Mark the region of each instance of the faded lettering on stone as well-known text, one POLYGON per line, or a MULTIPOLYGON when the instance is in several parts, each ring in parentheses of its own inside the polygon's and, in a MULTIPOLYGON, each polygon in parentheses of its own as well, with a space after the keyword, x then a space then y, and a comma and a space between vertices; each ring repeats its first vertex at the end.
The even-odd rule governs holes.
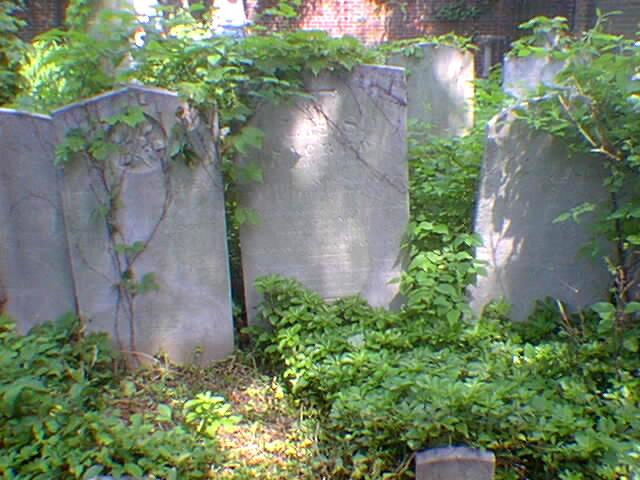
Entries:
POLYGON ((265 132, 263 147, 239 161, 253 161, 263 166, 264 183, 241 185, 241 204, 256 211, 260 220, 260 225, 245 225, 240 229, 247 302, 251 322, 259 299, 252 285, 258 276, 276 273, 296 278, 326 298, 360 294, 374 305, 390 307, 398 298, 397 284, 389 283, 402 272, 401 246, 408 219, 406 145, 406 100, 398 102, 384 93, 392 89, 402 100, 405 73, 400 69, 384 67, 360 67, 351 74, 324 74, 308 82, 307 87, 315 95, 313 100, 301 100, 293 105, 262 105, 252 123, 265 132))

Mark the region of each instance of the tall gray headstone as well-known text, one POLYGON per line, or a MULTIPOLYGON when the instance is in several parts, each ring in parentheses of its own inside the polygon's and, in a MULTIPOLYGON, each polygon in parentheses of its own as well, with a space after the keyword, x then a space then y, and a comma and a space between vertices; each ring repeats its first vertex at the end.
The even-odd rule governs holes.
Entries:
POLYGON ((255 308, 261 300, 253 286, 257 277, 276 273, 295 278, 327 299, 360 294, 374 306, 389 307, 400 301, 397 284, 389 283, 401 273, 401 243, 408 224, 408 205, 406 143, 406 84, 403 70, 395 67, 361 66, 348 73, 326 73, 307 81, 307 90, 314 98, 297 100, 293 105, 261 105, 252 124, 265 132, 263 147, 242 159, 241 163, 255 162, 263 167, 264 182, 241 185, 240 204, 256 211, 260 221, 258 225, 244 224, 240 233, 246 298, 250 322, 254 322, 255 308))
POLYGON ((607 203, 608 195, 602 183, 607 174, 601 162, 592 157, 570 153, 563 143, 547 134, 533 131, 524 120, 517 119, 511 109, 498 115, 490 122, 475 218, 475 230, 484 244, 475 251, 477 258, 486 262, 488 275, 479 278, 476 285, 470 289, 472 307, 478 315, 490 300, 505 300, 512 305, 511 317, 517 321, 526 320, 537 300, 548 296, 560 299, 573 309, 584 307, 607 297, 609 277, 603 261, 580 255, 580 249, 594 239, 591 224, 594 218, 592 214, 583 215, 579 224, 572 221, 553 223, 559 216, 586 202, 598 204, 607 203))
POLYGON ((509 56, 504 57, 503 70, 503 90, 510 95, 517 98, 523 98, 536 90, 540 85, 551 86, 556 86, 555 78, 565 66, 563 62, 546 57, 531 55, 523 57, 509 56))
POLYGON ((431 125, 433 133, 438 136, 459 135, 473 126, 473 108, 474 88, 473 83, 475 76, 474 58, 471 53, 449 46, 425 43, 416 46, 417 54, 409 56, 401 54, 394 54, 388 59, 387 64, 406 68, 407 76, 408 118, 431 125))
POLYGON ((0 312, 7 313, 15 319, 19 330, 24 333, 36 324, 55 319, 62 314, 75 309, 74 290, 67 248, 61 200, 58 188, 58 177, 53 163, 56 137, 54 125, 50 117, 0 109, 0 144, 2 151, 0 174, 0 312))
POLYGON ((130 87, 69 106, 53 113, 61 141, 79 127, 88 138, 95 132, 101 132, 106 150, 95 149, 92 158, 84 153, 76 154, 64 169, 63 201, 79 308, 93 330, 111 332, 121 350, 151 355, 161 352, 180 363, 221 358, 233 351, 233 340, 222 177, 213 137, 203 121, 171 92, 135 87, 130 87), (169 160, 170 152, 181 137, 199 157, 191 168, 182 162, 169 160), (127 119, 130 124, 112 122, 116 116, 127 119))
POLYGON ((495 473, 495 457, 493 453, 464 447, 450 447, 426 450, 418 453, 416 457, 416 480, 493 480, 495 473))

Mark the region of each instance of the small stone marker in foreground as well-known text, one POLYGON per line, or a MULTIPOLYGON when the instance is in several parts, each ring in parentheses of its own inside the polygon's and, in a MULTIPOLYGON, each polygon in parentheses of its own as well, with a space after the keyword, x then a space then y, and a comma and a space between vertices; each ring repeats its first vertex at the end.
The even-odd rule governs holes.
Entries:
POLYGON ((483 451, 466 447, 450 447, 426 450, 418 453, 416 457, 416 480, 493 480, 495 472, 495 455, 491 452, 483 451))

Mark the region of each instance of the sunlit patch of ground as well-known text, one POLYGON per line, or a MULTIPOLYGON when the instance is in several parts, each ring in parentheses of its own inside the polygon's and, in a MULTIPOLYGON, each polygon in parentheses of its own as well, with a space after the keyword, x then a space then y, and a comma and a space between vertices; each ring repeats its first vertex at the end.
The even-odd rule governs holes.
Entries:
POLYGON ((315 435, 316 425, 312 417, 290 399, 276 379, 264 375, 251 365, 250 359, 233 357, 204 369, 188 367, 149 367, 122 379, 120 392, 115 392, 111 403, 121 411, 122 417, 126 419, 135 413, 144 413, 153 418, 161 403, 171 407, 174 424, 184 423, 182 410, 185 402, 191 400, 199 393, 209 392, 222 397, 231 405, 233 414, 241 417, 240 423, 233 425, 222 425, 214 436, 228 459, 223 465, 213 465, 208 477, 235 480, 258 478, 279 480, 290 479, 322 479, 315 435))

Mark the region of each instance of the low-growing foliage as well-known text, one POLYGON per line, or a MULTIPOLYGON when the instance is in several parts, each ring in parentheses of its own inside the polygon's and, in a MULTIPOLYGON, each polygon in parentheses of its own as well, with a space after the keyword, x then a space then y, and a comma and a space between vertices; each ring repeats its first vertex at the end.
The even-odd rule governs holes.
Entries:
POLYGON ((215 443, 183 426, 165 424, 167 414, 160 408, 157 415, 131 414, 125 422, 117 409, 109 408, 107 392, 116 388, 114 374, 115 362, 107 336, 103 334, 85 335, 83 326, 75 316, 66 315, 54 323, 47 323, 33 329, 28 335, 22 336, 16 333, 14 324, 5 316, 0 317, 0 472, 8 479, 90 478, 101 473, 116 476, 129 475, 135 477, 152 474, 157 478, 205 478, 211 466, 222 463, 223 459, 215 443))
MULTIPOLYGON (((392 313, 370 307, 360 298, 346 298, 329 305, 291 280, 268 276, 256 284, 264 297, 260 315, 275 328, 260 337, 258 345, 271 361, 282 365, 292 392, 317 406, 323 413, 323 434, 336 456, 332 478, 410 478, 402 471, 414 451, 432 447, 461 444, 494 450, 498 458, 498 479, 591 479, 632 478, 640 473, 637 452, 640 428, 640 385, 636 355, 628 352, 617 357, 609 338, 598 335, 595 317, 572 317, 572 328, 562 326, 555 306, 542 305, 528 325, 513 325, 509 320, 487 317, 475 323, 434 310, 407 308, 404 312, 392 313)), ((433 304, 441 294, 443 283, 435 283, 431 293, 433 304)), ((445 297, 444 302, 456 301, 445 297)))

